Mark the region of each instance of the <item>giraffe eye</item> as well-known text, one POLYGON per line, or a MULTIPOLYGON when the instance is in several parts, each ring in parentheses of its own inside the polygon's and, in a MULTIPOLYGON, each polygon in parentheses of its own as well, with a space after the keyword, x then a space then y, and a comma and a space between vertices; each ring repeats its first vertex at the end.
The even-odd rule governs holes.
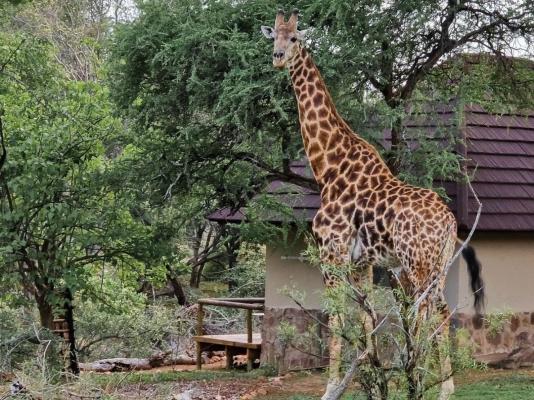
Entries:
POLYGON ((297 40, 297 38, 295 37, 293 37, 289 40, 292 42, 296 42, 297 40))

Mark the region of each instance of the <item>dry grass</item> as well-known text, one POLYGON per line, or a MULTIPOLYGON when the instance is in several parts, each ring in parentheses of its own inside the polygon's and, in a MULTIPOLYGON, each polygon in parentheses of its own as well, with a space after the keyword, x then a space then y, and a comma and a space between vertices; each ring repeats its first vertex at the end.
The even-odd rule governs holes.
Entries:
MULTIPOLYGON (((37 378, 21 377, 29 388, 30 393, 36 398, 57 399, 100 399, 107 400, 130 399, 134 400, 149 399, 159 400, 170 399, 180 399, 179 394, 186 394, 193 400, 312 400, 319 399, 325 384, 325 375, 320 373, 293 373, 280 378, 272 378, 265 375, 264 371, 257 370, 249 374, 242 371, 208 370, 198 371, 161 370, 138 372, 104 374, 84 373, 80 379, 54 385, 39 383, 37 378)), ((490 370, 486 371, 470 371, 456 377, 457 391, 452 400, 534 400, 534 370, 511 371, 490 370)), ((354 388, 345 398, 358 400, 362 399, 354 388)), ((0 400, 8 393, 9 385, 0 385, 0 400)))

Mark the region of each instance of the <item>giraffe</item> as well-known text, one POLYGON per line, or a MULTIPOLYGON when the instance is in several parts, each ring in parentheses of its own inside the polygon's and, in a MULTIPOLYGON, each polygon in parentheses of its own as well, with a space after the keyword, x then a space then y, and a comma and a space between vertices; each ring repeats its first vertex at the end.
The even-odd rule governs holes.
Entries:
MULTIPOLYGON (((444 268, 452 257, 457 240, 457 227, 454 215, 434 191, 409 185, 401 181, 394 176, 375 148, 351 129, 338 112, 317 67, 302 43, 304 34, 297 29, 298 11, 294 10, 287 22, 283 11, 277 12, 274 28, 262 25, 261 32, 274 43, 273 66, 279 69, 288 68, 297 102, 303 144, 314 176, 321 188, 321 204, 312 224, 313 233, 320 249, 321 259, 325 263, 342 266, 351 264, 356 266, 355 284, 372 283, 372 269, 379 263, 400 265, 398 280, 405 292, 414 297, 420 295, 431 281, 438 279, 438 309, 442 315, 441 340, 448 340, 449 312, 443 293, 445 283, 444 268)), ((468 247, 463 255, 468 263, 477 314, 482 309, 484 297, 479 265, 472 248, 468 247)), ((340 363, 341 339, 332 337, 329 344, 330 356, 330 375, 324 399, 328 399, 340 381, 340 363)), ((440 361, 443 377, 449 377, 442 382, 440 400, 448 399, 454 390, 449 358, 440 361)), ((324 272, 325 287, 336 286, 336 279, 324 272)), ((328 326, 333 329, 341 322, 331 315, 328 326)))

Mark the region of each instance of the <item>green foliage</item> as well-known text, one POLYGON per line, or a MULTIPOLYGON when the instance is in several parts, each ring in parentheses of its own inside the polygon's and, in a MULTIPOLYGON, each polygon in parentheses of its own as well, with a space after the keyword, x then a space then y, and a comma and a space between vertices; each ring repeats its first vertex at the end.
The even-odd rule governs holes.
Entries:
POLYGON ((467 104, 472 103, 480 105, 490 112, 498 113, 527 111, 534 108, 534 92, 532 88, 534 76, 533 59, 506 56, 502 54, 498 56, 489 53, 473 54, 468 53, 454 57, 433 70, 426 81, 422 85, 421 89, 437 98, 461 99, 462 103, 467 104))
MULTIPOLYGON (((178 351, 178 347, 182 350, 187 344, 189 330, 193 321, 181 318, 178 309, 157 303, 149 306, 135 304, 126 310, 114 310, 88 301, 79 303, 77 307, 78 317, 76 321, 78 346, 82 360, 91 360, 116 357, 148 357, 162 351, 178 351), (175 347, 170 347, 173 342, 175 347)), ((119 295, 118 300, 124 297, 119 295)))
POLYGON ((123 265, 112 267, 95 268, 87 283, 87 289, 80 291, 76 299, 76 331, 78 352, 82 361, 114 357, 147 357, 162 351, 182 352, 187 344, 194 325, 191 317, 184 314, 182 309, 160 302, 151 303, 143 293, 139 293, 137 278, 144 275, 142 266, 123 265))
POLYGON ((0 77, 0 105, 2 112, 7 161, 2 170, 0 200, 0 257, 3 261, 0 285, 7 287, 17 280, 44 308, 59 305, 64 287, 76 290, 86 286, 91 264, 104 261, 113 262, 141 257, 147 252, 148 244, 141 243, 148 237, 148 229, 131 215, 130 210, 132 204, 123 187, 117 184, 119 179, 110 156, 116 144, 116 138, 122 128, 120 122, 112 116, 107 88, 95 82, 75 82, 66 80, 54 61, 54 48, 33 38, 0 34, 0 59, 9 61, 0 77))
POLYGON ((24 307, 15 308, 0 301, 0 371, 8 372, 15 369, 34 370, 38 370, 48 380, 56 380, 63 366, 62 360, 58 355, 57 349, 61 346, 60 339, 49 331, 43 329, 35 323, 35 314, 24 307))
POLYGON ((506 325, 510 323, 514 315, 513 310, 509 309, 504 309, 502 310, 495 310, 488 314, 484 316, 484 322, 489 335, 494 336, 503 331, 506 325))
POLYGON ((456 328, 454 334, 454 338, 456 345, 451 351, 453 368, 454 371, 468 371, 472 370, 487 371, 488 369, 487 365, 476 360, 474 356, 476 349, 476 345, 472 342, 470 333, 468 330, 461 328, 456 328))
POLYGON ((233 282, 234 287, 231 293, 232 297, 263 297, 264 293, 266 266, 266 250, 264 246, 247 243, 243 243, 240 247, 235 267, 228 269, 224 281, 233 282))
POLYGON ((280 337, 281 342, 287 344, 289 344, 297 340, 297 331, 295 326, 287 321, 282 321, 279 325, 277 333, 280 337))
MULTIPOLYGON (((280 132, 296 131, 296 113, 288 116, 282 108, 273 108, 273 102, 282 101, 286 107, 292 100, 288 82, 282 74, 273 74, 268 64, 260 62, 262 54, 268 53, 268 43, 258 42, 259 8, 265 10, 265 4, 236 4, 235 8, 225 3, 211 2, 207 8, 203 3, 194 1, 143 2, 140 18, 133 23, 117 30, 110 71, 113 92, 118 104, 132 121, 136 132, 135 144, 140 151, 135 172, 161 182, 161 192, 165 193, 171 182, 173 196, 191 191, 203 197, 207 203, 209 197, 222 203, 237 204, 258 178, 258 172, 237 159, 237 155, 265 148, 266 162, 274 164, 280 157, 280 132), (145 164, 150 159, 150 168, 145 164)), ((297 148, 293 146, 293 158, 297 148)))
MULTIPOLYGON (((273 23, 276 8, 269 0, 240 2, 151 0, 140 4, 140 17, 116 30, 110 63, 110 81, 116 101, 123 114, 133 122, 139 156, 136 161, 137 174, 142 174, 164 194, 171 184, 174 194, 186 192, 202 181, 204 198, 211 198, 208 211, 220 205, 241 206, 260 189, 264 180, 283 176, 285 162, 303 156, 301 139, 298 133, 296 106, 286 72, 275 72, 270 65, 271 43, 263 39, 259 32, 260 25, 273 23)), ((478 14, 462 9, 449 10, 439 1, 423 2, 419 0, 386 2, 370 0, 349 3, 331 0, 327 1, 294 1, 283 4, 287 11, 296 6, 301 12, 301 29, 309 28, 306 46, 310 48, 340 112, 353 128, 379 147, 385 129, 401 130, 402 121, 414 114, 406 105, 418 109, 427 102, 448 103, 452 96, 478 100, 486 82, 480 80, 445 82, 441 80, 440 86, 424 80, 438 63, 463 49, 459 44, 489 40, 496 48, 519 34, 529 35, 528 17, 519 16, 514 22, 523 27, 508 35, 505 23, 499 35, 484 37, 492 10, 505 10, 510 19, 521 13, 521 6, 499 1, 480 7, 488 12, 478 14), (439 30, 448 14, 459 21, 445 34, 439 30), (431 56, 434 49, 443 50, 438 57, 431 56), (478 36, 469 30, 478 28, 481 32, 478 36)), ((414 147, 402 147, 400 152, 402 179, 430 188, 436 178, 458 179, 459 159, 454 153, 455 139, 444 146, 443 141, 429 140, 426 133, 412 129, 402 132, 402 141, 420 144, 414 147)), ((502 86, 502 92, 508 91, 508 96, 498 96, 496 101, 519 102, 510 89, 512 82, 502 86)), ((532 93, 527 78, 524 93, 532 93)), ((500 77, 506 75, 501 70, 494 74, 500 77)), ((447 134, 446 138, 456 135, 455 131, 447 134)))
POLYGON ((292 201, 291 196, 285 196, 285 203, 281 202, 280 197, 276 194, 259 194, 247 203, 246 214, 246 221, 239 226, 239 233, 241 238, 245 241, 252 243, 286 245, 291 245, 291 241, 289 236, 290 232, 294 232, 296 239, 305 233, 308 229, 307 222, 295 216, 290 205, 292 201), (271 223, 272 220, 281 221, 276 224, 271 223))
POLYGON ((34 349, 31 343, 27 342, 28 335, 22 334, 32 325, 27 323, 33 316, 28 317, 22 308, 7 307, 0 302, 0 370, 5 371, 11 370, 12 365, 19 363, 32 354, 34 349))

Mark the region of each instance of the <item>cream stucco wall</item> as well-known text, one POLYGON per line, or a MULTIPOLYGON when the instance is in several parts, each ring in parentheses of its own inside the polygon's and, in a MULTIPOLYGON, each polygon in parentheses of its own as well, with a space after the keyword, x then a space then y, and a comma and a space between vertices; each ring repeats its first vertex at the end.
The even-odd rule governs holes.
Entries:
MULTIPOLYGON (((534 233, 525 234, 503 233, 477 234, 471 242, 475 249, 483 267, 483 278, 485 282, 487 302, 486 312, 490 312, 509 309, 515 312, 534 311, 534 233)), ((282 293, 284 287, 294 287, 299 291, 305 292, 305 307, 312 309, 321 309, 322 278, 319 270, 295 259, 305 247, 302 239, 287 248, 268 246, 267 251, 266 294, 266 306, 274 308, 296 308, 295 304, 289 297, 282 293), (293 258, 283 259, 288 256, 293 258)), ((447 279, 446 298, 450 308, 466 314, 472 313, 473 298, 470 290, 466 264, 462 258, 451 268, 447 279)))
MULTIPOLYGON (((480 233, 471 242, 482 265, 482 276, 485 282, 486 300, 486 312, 490 313, 507 309, 515 312, 534 311, 534 233, 480 233)), ((452 296, 449 300, 451 308, 457 305, 461 312, 472 313, 472 297, 469 285, 467 266, 462 258, 459 267, 452 274, 456 274, 457 290, 456 296, 452 296)))
POLYGON ((287 246, 267 246, 266 259, 267 267, 266 272, 265 295, 266 307, 275 308, 296 308, 298 307, 290 297, 283 293, 286 287, 304 294, 304 306, 309 309, 321 309, 321 294, 323 287, 323 283, 321 273, 317 268, 295 259, 300 256, 305 247, 304 241, 301 239, 287 246))

